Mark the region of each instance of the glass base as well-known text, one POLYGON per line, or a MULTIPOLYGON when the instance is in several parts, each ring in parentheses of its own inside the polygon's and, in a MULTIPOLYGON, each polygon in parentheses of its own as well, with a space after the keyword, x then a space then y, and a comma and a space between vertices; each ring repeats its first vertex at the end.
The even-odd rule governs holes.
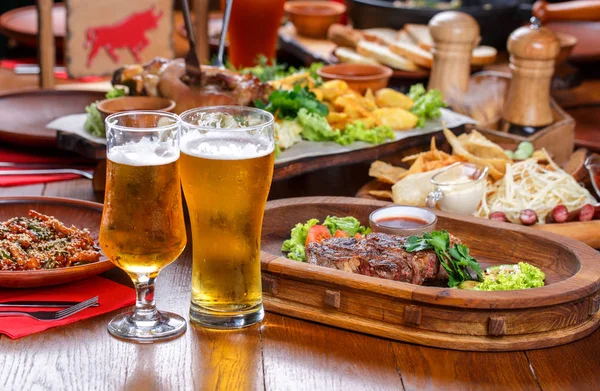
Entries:
POLYGON ((174 338, 183 334, 186 330, 187 326, 184 318, 176 314, 168 312, 158 312, 158 320, 154 321, 142 321, 134 322, 132 318, 133 312, 129 312, 117 316, 110 321, 108 326, 108 330, 111 335, 120 339, 142 343, 150 343, 174 338))
POLYGON ((207 328, 224 329, 237 329, 251 326, 262 321, 264 317, 264 311, 262 303, 257 305, 254 307, 241 313, 221 313, 209 310, 203 307, 198 306, 192 302, 190 310, 190 321, 207 328))

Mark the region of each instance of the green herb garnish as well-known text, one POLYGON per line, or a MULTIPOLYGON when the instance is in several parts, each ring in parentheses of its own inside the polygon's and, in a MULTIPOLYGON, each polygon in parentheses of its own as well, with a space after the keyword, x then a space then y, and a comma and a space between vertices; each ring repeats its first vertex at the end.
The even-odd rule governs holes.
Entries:
POLYGON ((303 87, 296 85, 292 91, 280 89, 272 92, 268 98, 269 102, 266 106, 259 101, 255 102, 256 106, 277 115, 281 119, 293 119, 297 117, 299 111, 304 108, 310 113, 314 113, 323 117, 327 116, 329 112, 328 107, 317 99, 315 94, 308 89, 308 87, 303 87))
MULTIPOLYGON (((257 65, 253 67, 243 68, 236 70, 243 74, 251 74, 258 78, 262 82, 266 82, 281 79, 294 74, 308 72, 312 79, 315 81, 316 85, 320 85, 322 81, 321 77, 317 74, 317 70, 323 67, 325 65, 320 62, 313 63, 307 68, 302 67, 298 68, 279 63, 274 59, 270 61, 265 55, 259 55, 256 60, 257 65)), ((236 71, 235 67, 228 63, 228 68, 236 71)))
POLYGON ((458 244, 450 245, 450 236, 446 230, 429 232, 422 235, 424 236, 410 236, 404 246, 405 250, 409 252, 413 252, 425 250, 434 250, 439 260, 441 265, 449 275, 448 287, 454 287, 467 280, 481 281, 482 277, 482 271, 479 264, 469 253, 469 249, 463 244, 458 244), (476 279, 472 277, 471 272, 475 273, 477 277, 476 279))

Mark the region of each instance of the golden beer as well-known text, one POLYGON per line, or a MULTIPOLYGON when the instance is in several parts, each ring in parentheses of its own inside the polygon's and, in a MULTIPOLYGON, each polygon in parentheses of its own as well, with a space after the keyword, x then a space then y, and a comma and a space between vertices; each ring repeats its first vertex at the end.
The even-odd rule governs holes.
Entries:
POLYGON ((192 300, 191 316, 193 320, 195 313, 217 313, 224 316, 238 316, 260 310, 262 319, 262 295, 260 271, 260 240, 264 209, 273 175, 274 155, 272 144, 261 145, 260 140, 242 137, 205 140, 183 137, 181 148, 181 170, 182 184, 190 215, 193 245, 192 300))
POLYGON ((160 158, 147 161, 148 165, 131 165, 112 160, 107 158, 106 196, 100 233, 100 244, 106 256, 116 265, 129 273, 138 274, 154 274, 177 258, 184 249, 186 242, 185 226, 181 204, 182 202, 179 181, 179 161, 171 159, 166 162, 160 158))

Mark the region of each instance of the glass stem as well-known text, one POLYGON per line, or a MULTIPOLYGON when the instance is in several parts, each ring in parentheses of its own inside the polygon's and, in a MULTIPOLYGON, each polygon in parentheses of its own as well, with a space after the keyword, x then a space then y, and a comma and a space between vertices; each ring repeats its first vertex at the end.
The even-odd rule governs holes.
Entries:
POLYGON ((136 305, 132 317, 135 322, 157 322, 159 317, 155 304, 154 295, 154 287, 156 275, 152 276, 147 274, 138 274, 132 279, 136 290, 136 305))

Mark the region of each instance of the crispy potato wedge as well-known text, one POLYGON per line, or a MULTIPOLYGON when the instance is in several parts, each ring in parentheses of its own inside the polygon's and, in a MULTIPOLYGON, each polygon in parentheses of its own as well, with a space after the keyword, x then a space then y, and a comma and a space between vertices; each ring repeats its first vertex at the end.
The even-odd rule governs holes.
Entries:
POLYGON ((408 205, 419 206, 425 206, 425 201, 428 194, 435 189, 430 181, 433 176, 445 168, 438 168, 438 169, 431 171, 412 174, 405 177, 392 186, 393 203, 408 205))
POLYGON ((509 159, 501 147, 488 139, 476 130, 472 130, 470 134, 463 133, 457 138, 467 151, 480 158, 490 158, 509 159))
POLYGON ((326 118, 327 120, 330 124, 341 121, 344 121, 348 119, 348 113, 330 111, 326 118))
POLYGON ((374 161, 371 165, 369 171, 369 176, 373 177, 377 179, 381 182, 390 184, 394 184, 406 176, 408 172, 405 168, 394 166, 385 162, 381 161, 374 161))
POLYGON ((393 194, 391 190, 371 190, 367 193, 372 196, 382 199, 388 200, 392 200, 393 198, 393 194))
POLYGON ((379 125, 386 126, 390 126, 394 130, 406 130, 414 128, 417 124, 419 118, 414 114, 401 108, 380 108, 373 111, 372 113, 379 125))
POLYGON ((367 101, 371 102, 376 108, 377 106, 377 105, 375 96, 370 88, 366 90, 364 97, 367 101))
POLYGON ((364 109, 365 115, 368 115, 368 112, 372 111, 378 108, 376 104, 359 95, 349 94, 345 94, 335 99, 334 104, 337 108, 342 110, 348 105, 354 105, 364 109))
POLYGON ((453 149, 453 154, 461 157, 468 162, 486 166, 489 168, 489 174, 493 180, 498 180, 504 177, 506 170, 506 164, 512 162, 505 153, 503 158, 483 158, 475 155, 468 150, 454 133, 448 129, 444 127, 443 131, 447 140, 453 149))
POLYGON ((390 88, 385 88, 378 90, 375 94, 376 103, 380 107, 394 107, 401 108, 406 110, 410 110, 414 104, 411 98, 401 93, 390 88))
POLYGON ((345 81, 341 80, 331 80, 325 82, 317 89, 321 91, 323 95, 323 99, 327 101, 332 102, 338 97, 347 93, 350 89, 348 85, 345 81))

